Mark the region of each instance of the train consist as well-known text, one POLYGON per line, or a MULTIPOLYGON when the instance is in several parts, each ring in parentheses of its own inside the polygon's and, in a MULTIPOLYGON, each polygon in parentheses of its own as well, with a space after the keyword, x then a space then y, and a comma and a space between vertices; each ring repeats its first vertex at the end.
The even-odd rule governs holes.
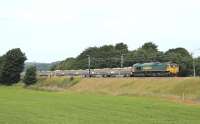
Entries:
POLYGON ((42 71, 38 72, 38 75, 41 76, 72 76, 91 77, 154 77, 173 76, 177 76, 177 75, 179 72, 179 67, 177 64, 173 63, 167 63, 153 62, 151 63, 139 63, 135 64, 131 67, 119 68, 110 68, 98 69, 74 70, 65 70, 47 71, 42 71))

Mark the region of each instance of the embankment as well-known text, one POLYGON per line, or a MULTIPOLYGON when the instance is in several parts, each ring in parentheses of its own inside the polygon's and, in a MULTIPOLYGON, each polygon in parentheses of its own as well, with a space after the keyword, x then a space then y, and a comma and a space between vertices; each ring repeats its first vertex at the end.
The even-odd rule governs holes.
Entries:
POLYGON ((164 97, 175 98, 186 99, 199 100, 200 98, 200 78, 180 78, 176 77, 178 78, 90 78, 92 79, 88 78, 81 79, 79 83, 76 84, 69 88, 70 91, 80 92, 97 93, 115 95, 126 95, 153 96, 164 97))

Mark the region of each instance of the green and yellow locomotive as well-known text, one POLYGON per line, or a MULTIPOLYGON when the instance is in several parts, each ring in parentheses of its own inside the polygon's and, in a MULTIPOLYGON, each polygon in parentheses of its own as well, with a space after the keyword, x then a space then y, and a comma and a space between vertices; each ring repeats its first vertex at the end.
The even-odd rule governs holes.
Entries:
POLYGON ((154 77, 171 76, 177 76, 177 75, 179 72, 179 66, 177 64, 168 62, 168 63, 153 62, 151 63, 138 63, 133 65, 133 74, 131 75, 138 77, 136 76, 141 77, 154 77))

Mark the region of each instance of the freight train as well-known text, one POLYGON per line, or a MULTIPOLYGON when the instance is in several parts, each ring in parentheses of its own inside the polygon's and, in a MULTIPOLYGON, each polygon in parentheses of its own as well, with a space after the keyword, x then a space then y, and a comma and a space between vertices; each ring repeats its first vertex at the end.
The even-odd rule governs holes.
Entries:
POLYGON ((150 63, 139 63, 135 64, 131 67, 119 68, 110 68, 98 69, 74 70, 65 70, 47 71, 42 71, 38 72, 38 75, 41 76, 73 76, 92 77, 158 77, 177 76, 179 72, 179 68, 178 64, 167 62, 168 63, 152 62, 150 63))

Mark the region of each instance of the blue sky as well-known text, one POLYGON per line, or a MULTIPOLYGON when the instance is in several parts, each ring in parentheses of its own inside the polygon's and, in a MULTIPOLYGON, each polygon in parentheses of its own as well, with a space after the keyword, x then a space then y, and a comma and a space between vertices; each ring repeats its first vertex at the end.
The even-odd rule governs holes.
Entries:
MULTIPOLYGON (((106 44, 114 44, 118 42, 123 42, 129 45, 129 49, 135 49, 139 47, 145 42, 152 41, 158 45, 159 45, 160 50, 165 51, 170 48, 180 47, 184 47, 191 51, 200 48, 200 0, 0 0, 0 45, 1 43, 0 55, 4 54, 8 49, 19 47, 25 52, 28 58, 28 61, 45 62, 51 62, 64 59, 68 57, 75 57, 86 48, 90 46, 100 46, 106 44)), ((196 56, 200 54, 200 52, 196 52, 196 56)))

